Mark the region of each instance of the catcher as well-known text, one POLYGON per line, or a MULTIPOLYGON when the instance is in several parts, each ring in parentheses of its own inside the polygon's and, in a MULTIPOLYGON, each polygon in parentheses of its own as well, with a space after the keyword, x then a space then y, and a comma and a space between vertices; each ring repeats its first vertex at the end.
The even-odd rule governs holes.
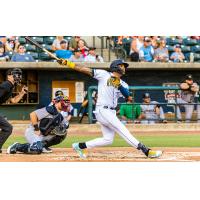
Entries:
MULTIPOLYGON (((36 110, 30 114, 30 117, 31 123, 25 132, 25 136, 28 143, 22 144, 21 144, 17 142, 8 147, 7 152, 9 154, 14 154, 18 152, 20 152, 30 154, 40 154, 44 152, 44 148, 48 148, 51 146, 56 145, 60 143, 66 138, 68 126, 64 118, 61 113, 61 111, 66 111, 67 107, 67 103, 66 97, 61 96, 57 96, 53 101, 53 105, 49 106, 36 110)), ((47 153, 46 150, 45 153, 47 153)))
MULTIPOLYGON (((179 104, 183 103, 186 105, 183 105, 185 109, 185 116, 186 122, 190 122, 190 120, 191 120, 194 108, 194 105, 191 105, 191 103, 194 103, 194 98, 196 94, 199 90, 199 88, 198 84, 193 81, 193 78, 191 74, 187 74, 189 75, 186 75, 186 78, 184 82, 180 84, 181 94, 181 98, 177 98, 177 103, 179 104)), ((180 106, 177 106, 177 117, 180 122, 182 119, 181 113, 180 110, 180 106)))

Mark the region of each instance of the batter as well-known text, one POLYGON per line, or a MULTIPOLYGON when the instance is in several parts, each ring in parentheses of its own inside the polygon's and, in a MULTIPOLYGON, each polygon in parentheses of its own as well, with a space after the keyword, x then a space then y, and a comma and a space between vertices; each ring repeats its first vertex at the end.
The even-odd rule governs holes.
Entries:
POLYGON ((118 59, 113 61, 110 66, 110 73, 104 70, 96 69, 92 69, 69 61, 64 59, 60 59, 58 64, 64 65, 79 72, 85 73, 85 74, 89 75, 98 80, 98 96, 95 113, 97 121, 100 123, 103 136, 100 138, 96 138, 96 139, 81 143, 73 143, 72 147, 78 154, 82 158, 86 158, 86 155, 83 150, 87 148, 91 148, 109 145, 113 143, 114 137, 116 132, 128 143, 132 146, 143 152, 147 157, 152 158, 157 158, 162 155, 162 151, 154 151, 150 149, 140 142, 134 137, 132 135, 122 122, 117 118, 115 109, 117 105, 118 99, 121 93, 125 98, 129 99, 133 97, 131 97, 128 89, 128 84, 120 79, 125 73, 126 69, 129 65, 122 60, 118 59))

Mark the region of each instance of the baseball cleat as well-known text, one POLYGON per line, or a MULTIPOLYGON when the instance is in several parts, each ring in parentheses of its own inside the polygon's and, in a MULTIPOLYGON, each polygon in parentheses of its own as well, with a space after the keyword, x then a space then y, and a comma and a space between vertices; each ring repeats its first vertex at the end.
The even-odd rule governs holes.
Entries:
POLYGON ((45 147, 43 147, 42 152, 43 153, 52 153, 53 152, 51 148, 45 147))
POLYGON ((78 154, 80 158, 84 158, 85 159, 87 157, 85 153, 84 154, 84 150, 79 148, 79 143, 74 143, 73 142, 72 147, 78 154))
POLYGON ((20 143, 17 142, 9 146, 7 150, 7 154, 15 154, 17 152, 17 148, 16 150, 18 144, 20 143))
POLYGON ((158 158, 162 155, 162 151, 158 151, 157 149, 157 151, 151 150, 149 150, 148 154, 148 158, 158 158))

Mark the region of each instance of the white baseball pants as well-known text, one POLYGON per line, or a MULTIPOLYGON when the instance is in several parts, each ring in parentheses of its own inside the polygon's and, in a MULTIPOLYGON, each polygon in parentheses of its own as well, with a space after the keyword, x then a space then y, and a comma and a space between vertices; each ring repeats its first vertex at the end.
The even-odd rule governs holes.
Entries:
POLYGON ((98 106, 96 109, 95 113, 97 121, 100 123, 103 136, 104 137, 99 138, 86 142, 86 144, 87 148, 91 148, 96 147, 109 145, 113 143, 113 138, 114 140, 115 133, 118 133, 127 143, 136 148, 138 147, 139 141, 135 138, 132 135, 121 121, 117 118, 115 110, 108 109, 98 106))

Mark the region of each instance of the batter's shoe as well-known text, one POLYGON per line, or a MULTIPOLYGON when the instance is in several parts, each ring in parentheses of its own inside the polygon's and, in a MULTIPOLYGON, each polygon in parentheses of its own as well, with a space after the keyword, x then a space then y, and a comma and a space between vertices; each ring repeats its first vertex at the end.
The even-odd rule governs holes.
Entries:
POLYGON ((2 153, 2 150, 0 148, 0 153, 2 153))
POLYGON ((79 144, 80 143, 74 143, 73 142, 72 147, 78 154, 80 158, 84 158, 85 159, 87 157, 86 154, 85 154, 83 149, 80 149, 79 144))
POLYGON ((158 151, 153 150, 149 150, 148 154, 148 158, 157 158, 161 157, 162 153, 162 151, 156 150, 158 151))
POLYGON ((43 153, 52 153, 53 152, 51 148, 45 147, 43 147, 42 152, 43 153))
POLYGON ((15 154, 17 151, 17 145, 20 143, 17 142, 9 146, 7 150, 7 154, 15 154))

